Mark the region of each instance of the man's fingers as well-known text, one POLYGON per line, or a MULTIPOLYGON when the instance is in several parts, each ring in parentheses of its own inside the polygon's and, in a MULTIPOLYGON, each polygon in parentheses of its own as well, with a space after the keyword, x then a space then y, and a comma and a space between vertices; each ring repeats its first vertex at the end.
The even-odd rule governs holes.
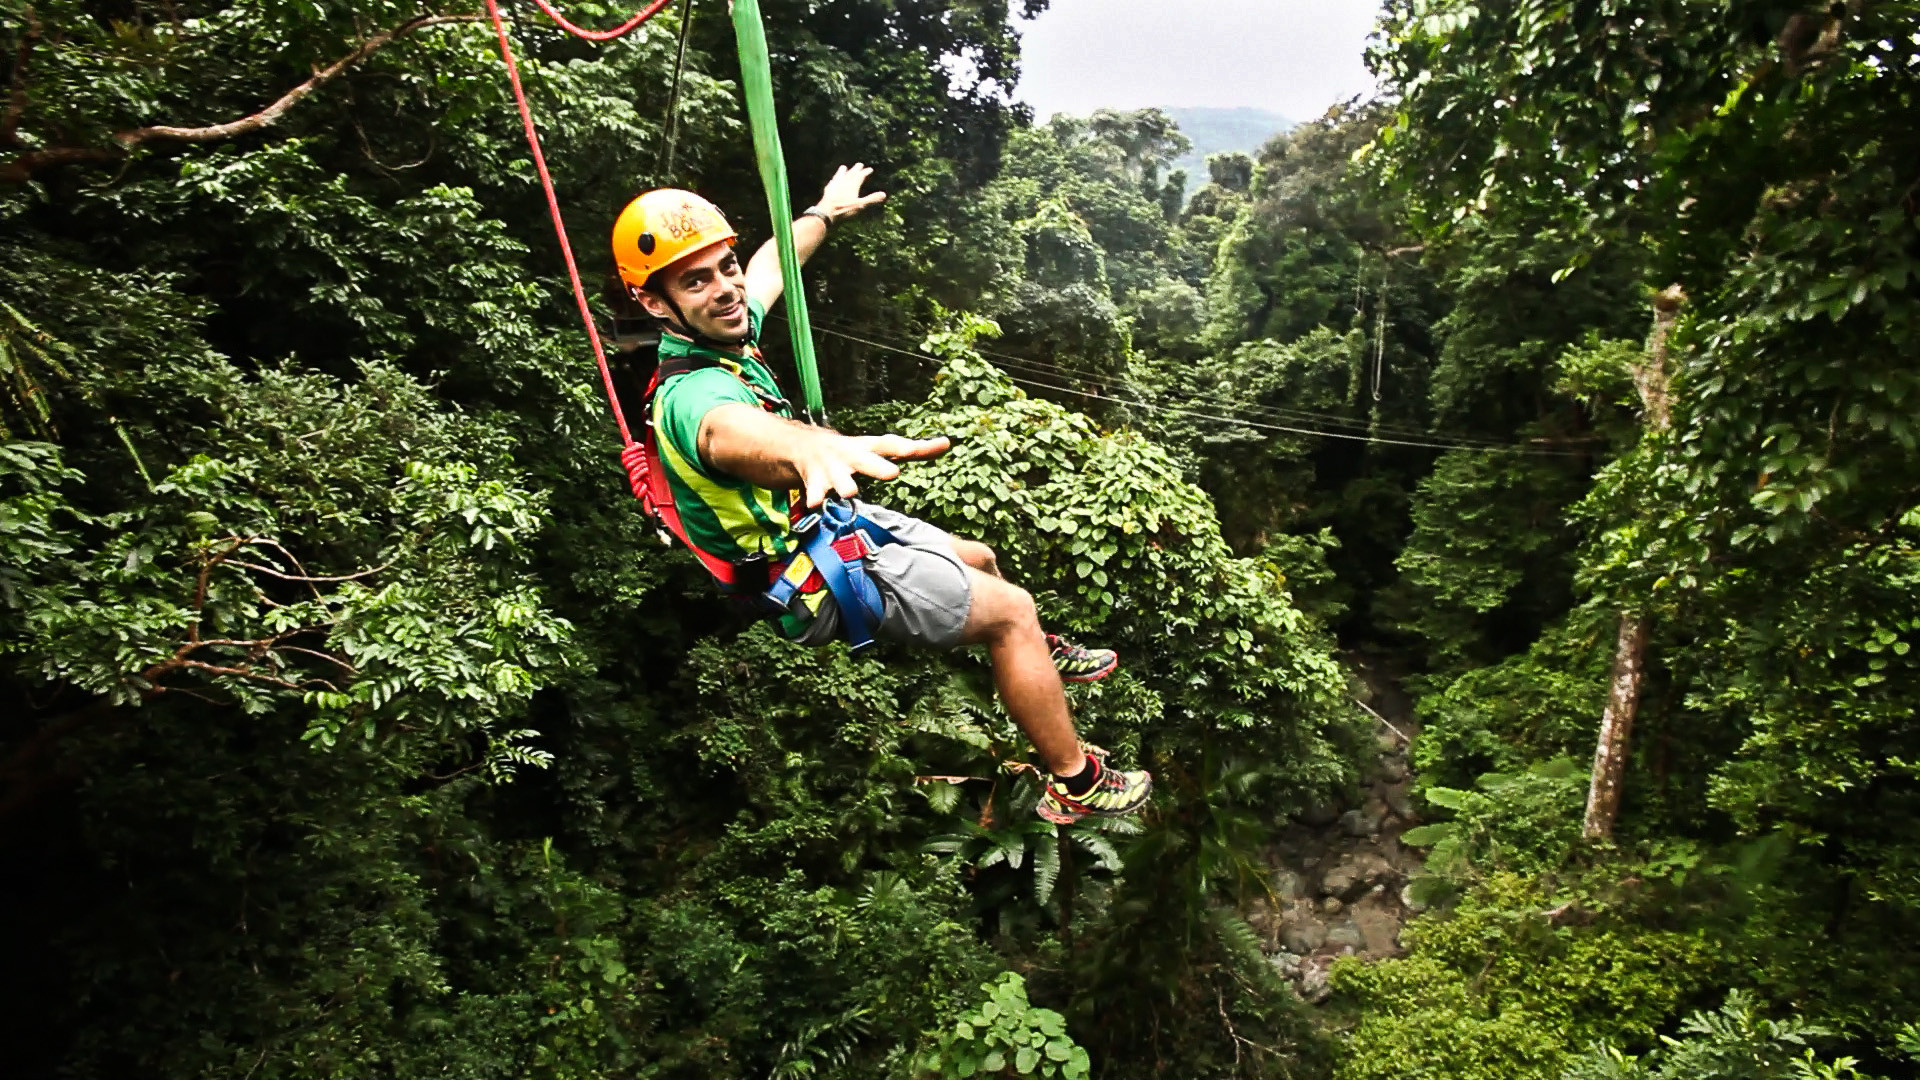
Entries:
POLYGON ((805 487, 804 498, 806 508, 815 509, 822 505, 827 489, 827 478, 821 471, 815 470, 810 472, 803 478, 805 487))
POLYGON ((836 465, 833 471, 833 490, 838 497, 849 500, 858 494, 858 485, 854 478, 852 470, 843 466, 836 465))
POLYGON ((883 480, 896 478, 900 471, 897 465, 887 457, 875 452, 861 454, 852 459, 851 464, 853 469, 863 475, 883 480))
POLYGON ((868 207, 885 201, 887 197, 886 191, 877 191, 868 194, 860 199, 856 206, 860 209, 864 209, 868 207))
POLYGON ((902 436, 889 434, 873 437, 867 448, 875 454, 897 461, 904 460, 929 460, 940 457, 951 449, 951 441, 944 436, 923 440, 914 440, 902 436))

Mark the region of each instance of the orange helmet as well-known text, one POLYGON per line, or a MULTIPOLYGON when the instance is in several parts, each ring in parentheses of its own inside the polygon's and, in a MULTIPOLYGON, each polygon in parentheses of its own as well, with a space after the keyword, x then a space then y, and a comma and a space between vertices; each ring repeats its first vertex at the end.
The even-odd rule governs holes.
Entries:
POLYGON ((613 252, 621 278, 630 286, 643 287, 656 272, 688 254, 718 242, 735 243, 738 235, 715 205, 693 192, 668 188, 649 191, 632 200, 616 220, 612 235, 613 252))

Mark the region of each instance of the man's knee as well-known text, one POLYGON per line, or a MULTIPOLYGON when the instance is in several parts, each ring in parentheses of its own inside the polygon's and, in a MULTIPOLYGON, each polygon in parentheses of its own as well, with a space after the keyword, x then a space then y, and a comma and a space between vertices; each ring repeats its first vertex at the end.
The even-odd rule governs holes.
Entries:
POLYGON ((956 554, 965 564, 983 573, 996 577, 1000 576, 995 551, 985 544, 956 537, 951 541, 956 554))
POLYGON ((968 637, 973 640, 989 640, 1005 633, 1037 630, 1039 626, 1037 606, 1031 594, 1024 589, 996 577, 990 577, 982 573, 974 579, 973 608, 969 616, 968 637))

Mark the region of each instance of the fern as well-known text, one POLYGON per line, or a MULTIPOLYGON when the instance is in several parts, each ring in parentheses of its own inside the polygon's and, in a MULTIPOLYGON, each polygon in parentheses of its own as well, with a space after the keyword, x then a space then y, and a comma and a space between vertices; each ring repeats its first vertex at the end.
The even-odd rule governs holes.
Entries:
POLYGON ((1061 870, 1060 844, 1043 842, 1036 847, 1034 854, 1034 888, 1035 902, 1044 907, 1049 901, 1061 870))
POLYGON ((1264 963, 1264 956, 1259 935, 1243 917, 1228 907, 1217 905, 1209 908, 1208 921, 1216 939, 1227 954, 1250 966, 1264 963))

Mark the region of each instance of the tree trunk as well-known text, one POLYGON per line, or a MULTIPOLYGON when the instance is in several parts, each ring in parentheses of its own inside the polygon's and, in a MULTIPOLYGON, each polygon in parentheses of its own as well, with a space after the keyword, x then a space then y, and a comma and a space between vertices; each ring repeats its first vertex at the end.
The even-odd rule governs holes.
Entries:
MULTIPOLYGON (((1645 651, 1651 625, 1651 615, 1630 607, 1621 613, 1608 701, 1600 724, 1582 833, 1589 839, 1610 838, 1618 814, 1624 789, 1624 775, 1631 748, 1630 737, 1644 683, 1645 651)), ((1634 365, 1631 373, 1643 405, 1644 426, 1648 435, 1666 432, 1670 426, 1670 338, 1686 296, 1676 283, 1653 297, 1653 325, 1642 361, 1634 365)))
POLYGON ((1619 810, 1632 729, 1644 679, 1644 654, 1651 620, 1643 614, 1628 612, 1621 614, 1608 703, 1602 718, 1594 760, 1582 834, 1591 839, 1610 837, 1619 810))

